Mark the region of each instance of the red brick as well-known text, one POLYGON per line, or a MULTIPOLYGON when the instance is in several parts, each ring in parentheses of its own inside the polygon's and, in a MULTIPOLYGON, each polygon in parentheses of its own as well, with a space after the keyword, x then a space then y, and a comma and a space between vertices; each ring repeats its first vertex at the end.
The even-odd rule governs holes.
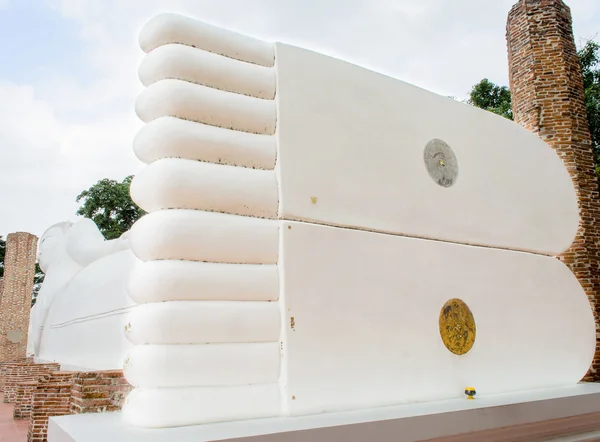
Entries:
MULTIPOLYGON (((507 24, 507 35, 510 85, 515 121, 535 133, 552 147, 568 167, 577 195, 581 221, 577 235, 569 250, 559 257, 572 270, 586 292, 596 319, 596 328, 600 331, 600 303, 596 301, 600 289, 600 205, 597 179, 584 97, 583 81, 572 30, 572 19, 569 7, 561 0, 520 0, 510 11, 507 24)), ((599 362, 600 353, 597 354, 585 380, 600 382, 599 362)))
POLYGON ((38 237, 29 233, 20 232, 8 234, 6 242, 6 252, 4 262, 4 276, 0 290, 0 362, 12 361, 16 359, 25 358, 27 345, 32 292, 34 280, 37 245, 38 237), (19 342, 13 342, 8 339, 8 333, 17 330, 20 334, 19 342))

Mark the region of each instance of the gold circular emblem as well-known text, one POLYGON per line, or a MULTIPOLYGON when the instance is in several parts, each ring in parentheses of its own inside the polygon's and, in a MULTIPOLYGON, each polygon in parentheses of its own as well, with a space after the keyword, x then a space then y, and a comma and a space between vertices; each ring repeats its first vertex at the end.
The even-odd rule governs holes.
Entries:
POLYGON ((470 351, 474 344, 476 336, 476 327, 474 318, 472 313, 468 306, 460 299, 451 299, 445 303, 440 313, 439 320, 439 329, 442 340, 448 350, 457 355, 463 355, 470 351))

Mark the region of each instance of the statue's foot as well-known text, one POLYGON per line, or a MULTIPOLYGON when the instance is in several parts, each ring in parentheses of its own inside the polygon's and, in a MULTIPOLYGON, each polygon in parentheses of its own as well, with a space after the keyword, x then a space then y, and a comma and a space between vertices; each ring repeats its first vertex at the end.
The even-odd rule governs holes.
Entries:
POLYGON ((172 426, 287 414, 302 414, 461 397, 466 385, 476 385, 479 395, 574 383, 585 374, 594 351, 594 323, 585 294, 567 267, 547 255, 559 254, 570 245, 578 226, 577 202, 571 180, 557 155, 533 134, 502 118, 347 63, 287 45, 264 43, 179 16, 165 15, 153 19, 142 32, 141 45, 148 54, 139 71, 146 88, 135 105, 139 117, 147 123, 134 141, 135 152, 148 166, 135 177, 131 189, 134 200, 149 213, 132 228, 131 248, 140 261, 128 289, 137 306, 126 332, 135 347, 125 365, 125 376, 136 387, 124 409, 129 422, 143 426, 172 426), (548 317, 560 317, 560 327, 549 326, 548 317))

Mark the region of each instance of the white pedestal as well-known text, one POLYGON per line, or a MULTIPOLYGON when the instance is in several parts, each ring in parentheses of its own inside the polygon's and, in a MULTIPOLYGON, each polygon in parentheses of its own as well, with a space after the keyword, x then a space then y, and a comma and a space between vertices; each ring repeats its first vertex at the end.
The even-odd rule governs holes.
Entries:
POLYGON ((120 413, 87 414, 49 418, 48 442, 170 442, 175 441, 184 442, 223 441, 234 440, 260 442, 293 442, 344 441, 402 442, 432 440, 450 442, 474 442, 507 440, 528 442, 548 440, 577 441, 600 440, 600 384, 581 384, 575 386, 482 397, 472 401, 465 399, 387 407, 348 412, 298 417, 284 417, 152 430, 124 426, 120 413))

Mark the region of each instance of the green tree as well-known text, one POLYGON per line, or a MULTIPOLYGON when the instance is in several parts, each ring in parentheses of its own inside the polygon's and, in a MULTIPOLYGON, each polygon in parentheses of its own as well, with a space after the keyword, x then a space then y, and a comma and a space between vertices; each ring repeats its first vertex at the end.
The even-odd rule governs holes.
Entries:
POLYGON ((600 44, 590 39, 578 52, 583 78, 585 94, 585 101, 589 124, 592 140, 594 153, 596 160, 596 164, 600 166, 600 44))
POLYGON ((511 120, 513 120, 511 94, 509 88, 505 86, 499 86, 490 81, 486 78, 485 78, 473 86, 468 98, 467 102, 472 105, 495 113, 511 120))
MULTIPOLYGON (((585 102, 598 174, 600 177, 600 44, 590 39, 578 52, 578 56, 582 72, 585 95, 585 102)), ((511 97, 510 90, 505 86, 499 86, 484 78, 472 88, 467 102, 472 105, 498 114, 513 120, 511 105, 511 97)))
POLYGON ((130 229, 134 222, 146 213, 136 205, 132 200, 129 192, 131 183, 133 176, 128 176, 120 183, 114 180, 106 179, 101 180, 77 196, 76 202, 81 202, 82 204, 76 213, 94 221, 106 239, 113 239, 117 238, 130 229))
MULTIPOLYGON (((129 191, 133 176, 128 176, 122 182, 106 179, 101 180, 77 196, 76 201, 82 203, 76 213, 93 220, 107 240, 117 238, 130 229, 134 222, 146 213, 131 200, 129 191)), ((35 304, 45 276, 41 269, 36 262, 31 306, 35 304)), ((0 236, 0 266, 3 261, 4 251, 4 243, 0 236)))
POLYGON ((35 268, 34 282, 32 295, 32 299, 31 306, 35 305, 37 298, 38 295, 45 277, 45 274, 44 274, 39 266, 39 263, 36 263, 35 268))
POLYGON ((6 247, 6 243, 4 239, 0 235, 0 277, 1 279, 4 275, 4 263, 6 247))

